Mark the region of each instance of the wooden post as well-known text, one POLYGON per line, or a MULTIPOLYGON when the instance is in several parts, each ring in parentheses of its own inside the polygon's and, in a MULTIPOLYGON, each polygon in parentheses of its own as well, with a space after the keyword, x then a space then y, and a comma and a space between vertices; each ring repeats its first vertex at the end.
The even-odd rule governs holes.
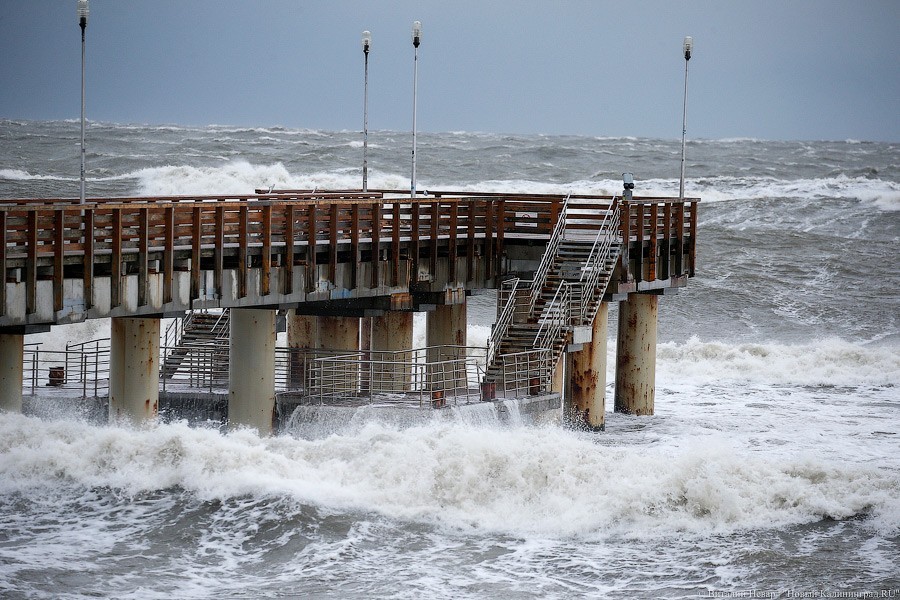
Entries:
POLYGON ((225 208, 222 206, 216 206, 215 213, 214 238, 214 288, 218 299, 222 299, 223 293, 224 246, 225 216, 225 208))
POLYGON ((163 302, 166 304, 173 302, 174 254, 174 229, 175 215, 173 206, 167 206, 165 209, 164 222, 164 242, 163 265, 163 302))
POLYGON ((191 292, 190 296, 191 300, 199 299, 200 294, 200 269, 202 225, 202 214, 200 205, 193 207, 191 261, 191 292))
POLYGON ((55 211, 53 238, 53 252, 54 256, 53 273, 53 308, 54 312, 58 312, 62 310, 64 301, 63 296, 63 273, 65 242, 65 213, 64 209, 59 209, 55 211))
POLYGON ((139 239, 138 258, 138 306, 146 306, 148 303, 147 293, 148 285, 149 257, 148 259, 149 243, 149 209, 145 207, 140 207, 139 212, 138 235, 139 239))
POLYGON ((112 231, 111 235, 112 241, 110 285, 110 307, 113 308, 119 307, 121 303, 121 292, 122 262, 123 258, 122 251, 122 215, 120 207, 112 209, 112 231))
POLYGON ((400 246, 401 208, 400 203, 395 201, 392 206, 393 217, 392 218, 392 270, 391 285, 395 287, 400 285, 399 280, 400 246))
POLYGON ((28 211, 27 222, 28 227, 27 236, 26 266, 25 270, 26 288, 26 314, 34 314, 36 310, 37 278, 37 252, 38 236, 37 221, 38 213, 36 210, 28 211))
POLYGON ((271 204, 264 204, 261 209, 262 227, 261 261, 260 284, 260 296, 266 296, 270 294, 271 261, 272 249, 272 239, 271 230, 272 226, 271 209, 271 204))
POLYGON ((247 280, 249 264, 248 243, 248 231, 249 209, 246 205, 241 205, 239 212, 239 229, 238 252, 238 297, 243 298, 247 296, 247 280))
POLYGON ((307 292, 312 292, 316 290, 317 284, 316 249, 317 234, 316 207, 315 203, 310 203, 307 208, 307 292))
POLYGON ((449 231, 449 247, 448 258, 449 262, 448 277, 451 283, 457 283, 457 270, 456 266, 457 256, 457 238, 458 216, 458 202, 454 200, 451 204, 449 231))
POLYGON ((371 256, 372 268, 371 266, 372 276, 371 287, 376 288, 380 287, 380 274, 379 270, 380 260, 381 217, 381 205, 377 202, 372 204, 371 243, 371 256))
POLYGON ((6 303, 7 299, 6 281, 7 239, 7 212, 3 209, 0 213, 0 316, 5 316, 7 313, 6 303))
POLYGON ((282 294, 289 295, 293 293, 293 273, 295 257, 294 224, 294 204, 289 204, 285 206, 285 229, 284 233, 285 247, 285 260, 282 266, 283 278, 283 285, 282 294))

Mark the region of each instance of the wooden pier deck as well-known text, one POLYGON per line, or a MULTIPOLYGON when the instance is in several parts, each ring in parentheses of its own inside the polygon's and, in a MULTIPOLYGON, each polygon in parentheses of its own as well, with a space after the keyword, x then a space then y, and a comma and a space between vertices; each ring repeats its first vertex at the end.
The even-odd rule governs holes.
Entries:
MULTIPOLYGON (((495 288, 506 275, 525 271, 538 260, 557 220, 566 195, 429 191, 412 199, 407 192, 338 190, 334 191, 290 191, 249 195, 110 198, 93 198, 80 205, 77 199, 0 199, 0 262, 5 284, 0 286, 0 333, 26 333, 61 324, 105 317, 167 315, 204 307, 307 308, 312 315, 321 310, 350 315, 395 308, 414 310, 421 303, 443 303, 442 298, 480 288, 495 288)), ((604 215, 616 207, 621 217, 621 257, 609 294, 680 287, 695 273, 698 199, 593 196, 570 195, 567 235, 593 237, 604 215)))

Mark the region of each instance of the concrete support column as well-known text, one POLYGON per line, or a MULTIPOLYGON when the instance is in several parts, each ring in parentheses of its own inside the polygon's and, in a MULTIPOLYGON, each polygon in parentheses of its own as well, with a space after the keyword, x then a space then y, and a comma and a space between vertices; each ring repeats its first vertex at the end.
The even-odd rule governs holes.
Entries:
MULTIPOLYGON (((360 317, 350 317, 322 316, 318 318, 319 336, 319 347, 324 350, 352 353, 360 352, 360 317)), ((345 363, 339 368, 332 369, 327 373, 331 380, 322 383, 331 389, 353 395, 357 394, 360 389, 360 370, 358 364, 345 363)))
POLYGON ((372 318, 371 349, 372 370, 371 375, 376 385, 375 389, 387 391, 407 391, 411 382, 412 370, 412 353, 414 316, 412 312, 389 311, 382 316, 372 318))
MULTIPOLYGON (((427 313, 426 322, 426 331, 427 359, 428 363, 438 363, 451 358, 464 359, 465 355, 463 351, 455 353, 449 348, 442 349, 437 346, 465 346, 467 342, 467 307, 465 303, 460 304, 438 305, 435 310, 427 313)), ((442 369, 438 372, 429 373, 429 379, 436 382, 439 380, 443 382, 438 386, 463 388, 467 386, 465 369, 462 362, 458 362, 452 370, 442 369)))
POLYGON ((153 420, 158 416, 159 381, 160 318, 137 318, 115 317, 111 322, 109 393, 109 419, 111 423, 129 422, 135 424, 153 420))
POLYGON ((21 413, 22 407, 23 371, 24 347, 24 335, 18 334, 0 334, 0 411, 21 413))
POLYGON ((307 379, 307 362, 308 356, 300 349, 314 349, 319 347, 318 334, 318 317, 297 314, 295 309, 290 309, 286 317, 287 345, 290 350, 289 381, 289 387, 293 389, 307 389, 309 383, 307 379))
POLYGON ((615 411, 639 415, 650 415, 654 414, 656 352, 658 308, 658 296, 651 294, 636 294, 630 294, 625 302, 620 303, 616 364, 615 401, 615 411))
POLYGON ((275 378, 276 314, 274 310, 234 308, 230 313, 229 385, 228 418, 230 427, 243 426, 254 427, 262 436, 272 433, 275 414, 275 378))
POLYGON ((571 354, 571 373, 569 378, 571 387, 570 397, 565 400, 565 414, 573 423, 596 431, 605 429, 605 399, 608 325, 608 303, 602 301, 592 326, 592 340, 580 350, 571 354))

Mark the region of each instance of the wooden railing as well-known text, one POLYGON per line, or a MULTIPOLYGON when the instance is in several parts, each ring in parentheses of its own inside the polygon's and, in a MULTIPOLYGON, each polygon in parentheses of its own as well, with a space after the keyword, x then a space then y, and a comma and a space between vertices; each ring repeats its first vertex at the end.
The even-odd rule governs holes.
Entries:
MULTIPOLYGON (((90 199, 83 205, 75 199, 38 199, 0 200, 0 274, 20 267, 26 287, 26 314, 35 312, 37 279, 53 279, 54 311, 63 309, 63 278, 80 272, 89 309, 94 275, 110 276, 114 282, 127 273, 138 275, 138 306, 146 305, 148 273, 163 272, 163 302, 171 302, 175 269, 190 268, 191 299, 200 297, 201 262, 214 272, 215 288, 220 294, 224 267, 238 269, 239 298, 246 294, 248 268, 260 268, 261 295, 292 290, 293 269, 306 268, 311 275, 325 263, 332 282, 339 262, 370 263, 371 282, 360 281, 361 269, 353 268, 352 285, 375 285, 381 280, 382 254, 388 260, 391 285, 399 285, 401 259, 410 260, 410 273, 417 273, 419 260, 428 260, 434 274, 439 244, 449 258, 450 280, 457 280, 457 253, 465 253, 467 282, 475 271, 476 239, 480 244, 488 280, 498 275, 506 238, 547 238, 558 218, 565 195, 434 192, 414 200, 400 193, 383 190, 365 194, 357 191, 289 192, 243 196, 193 196, 90 199), (283 290, 272 290, 272 267, 287 266, 280 280, 283 290)), ((640 243, 683 245, 696 238, 696 200, 634 198, 631 203, 622 203, 622 239, 640 243)), ((611 198, 572 195, 567 231, 595 231, 610 205, 611 198)), ((119 285, 111 286, 111 307, 121 305, 119 285)), ((6 306, 6 285, 0 285, 0 317, 6 306)), ((693 274, 693 242, 689 266, 693 274)))

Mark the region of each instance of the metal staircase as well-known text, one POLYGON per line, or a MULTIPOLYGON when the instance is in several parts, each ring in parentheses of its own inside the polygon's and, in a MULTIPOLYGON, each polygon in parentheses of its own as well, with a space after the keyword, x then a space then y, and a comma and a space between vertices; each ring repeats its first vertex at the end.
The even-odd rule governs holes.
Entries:
POLYGON ((570 201, 567 197, 533 280, 512 279, 504 282, 498 294, 498 317, 493 327, 489 343, 485 382, 500 382, 509 357, 539 350, 546 350, 547 362, 542 379, 548 381, 575 328, 591 326, 610 281, 621 250, 618 202, 614 199, 594 237, 585 236, 580 230, 571 228, 577 220, 570 217, 570 201))
POLYGON ((223 309, 222 313, 213 313, 202 311, 188 313, 186 317, 173 321, 166 330, 163 343, 165 355, 161 369, 161 377, 165 379, 173 379, 182 367, 196 370, 198 364, 213 371, 222 371, 222 376, 227 380, 228 374, 229 331, 229 309, 223 309))

